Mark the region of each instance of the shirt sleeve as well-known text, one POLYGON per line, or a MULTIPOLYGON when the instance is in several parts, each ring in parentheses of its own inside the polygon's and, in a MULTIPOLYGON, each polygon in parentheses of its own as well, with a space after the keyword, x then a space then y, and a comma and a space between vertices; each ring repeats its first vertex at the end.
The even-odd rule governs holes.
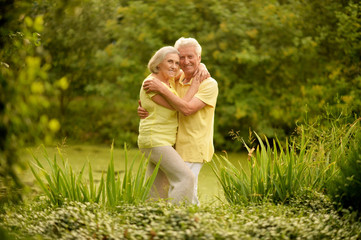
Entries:
POLYGON ((148 92, 144 91, 143 86, 145 81, 152 79, 153 78, 147 78, 143 81, 141 89, 142 87, 143 90, 146 96, 148 96, 150 99, 157 94, 156 92, 152 92, 146 93, 148 92))
POLYGON ((218 85, 216 81, 212 78, 207 78, 209 79, 204 80, 201 84, 198 91, 195 95, 195 97, 199 99, 208 105, 215 108, 218 94, 218 85))

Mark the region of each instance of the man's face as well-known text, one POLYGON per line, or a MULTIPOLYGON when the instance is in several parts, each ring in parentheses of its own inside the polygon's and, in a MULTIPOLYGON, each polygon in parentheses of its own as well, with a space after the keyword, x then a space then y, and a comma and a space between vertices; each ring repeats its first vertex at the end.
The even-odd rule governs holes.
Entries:
POLYGON ((196 54, 196 51, 194 46, 181 46, 183 47, 179 47, 178 50, 180 53, 180 68, 182 69, 186 76, 190 76, 194 74, 194 73, 198 68, 199 65, 201 61, 201 57, 196 54))

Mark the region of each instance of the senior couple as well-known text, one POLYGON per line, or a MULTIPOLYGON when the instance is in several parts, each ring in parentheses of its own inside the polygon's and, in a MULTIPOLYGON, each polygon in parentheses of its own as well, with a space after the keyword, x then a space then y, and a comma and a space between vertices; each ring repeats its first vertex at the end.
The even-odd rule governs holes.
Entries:
POLYGON ((197 189, 198 175, 204 162, 210 161, 214 152, 213 141, 213 131, 214 115, 218 91, 218 84, 209 74, 206 68, 201 62, 201 54, 202 48, 194 38, 181 38, 176 41, 174 47, 169 46, 159 49, 149 61, 148 66, 151 73, 143 82, 140 92, 140 105, 137 112, 140 117, 138 144, 141 152, 150 157, 147 173, 152 174, 158 161, 162 161, 150 193, 150 198, 155 199, 162 198, 167 199, 171 202, 177 204, 184 202, 198 205, 197 189))

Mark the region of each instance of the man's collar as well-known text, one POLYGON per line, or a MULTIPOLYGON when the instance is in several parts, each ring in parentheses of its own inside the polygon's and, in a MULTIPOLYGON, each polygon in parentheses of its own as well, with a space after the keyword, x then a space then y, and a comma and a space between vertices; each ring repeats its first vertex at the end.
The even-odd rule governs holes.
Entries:
POLYGON ((183 82, 187 79, 185 79, 185 75, 183 72, 179 80, 179 83, 184 86, 188 85, 192 85, 191 84, 193 80, 193 77, 189 82, 185 83, 183 82))

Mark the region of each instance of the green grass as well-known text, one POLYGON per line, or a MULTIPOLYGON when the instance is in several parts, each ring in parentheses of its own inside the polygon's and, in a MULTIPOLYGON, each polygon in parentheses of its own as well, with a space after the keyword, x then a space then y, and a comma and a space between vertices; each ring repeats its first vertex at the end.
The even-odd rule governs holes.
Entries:
POLYGON ((221 185, 227 201, 232 204, 241 204, 260 203, 271 200, 276 203, 283 203, 287 202, 301 192, 310 189, 317 192, 325 192, 330 180, 336 175, 339 170, 336 165, 337 160, 343 155, 347 153, 347 147, 355 132, 359 131, 359 119, 352 124, 347 124, 342 127, 336 126, 330 130, 320 132, 321 137, 327 136, 326 140, 320 138, 315 141, 307 137, 303 127, 299 138, 290 141, 286 140, 285 143, 280 143, 277 139, 273 140, 271 144, 266 137, 262 138, 255 133, 257 146, 254 148, 249 147, 243 140, 244 144, 249 153, 248 166, 236 166, 225 157, 217 157, 211 166, 221 185))
POLYGON ((120 204, 136 204, 143 202, 147 199, 151 188, 159 168, 161 161, 157 164, 154 171, 149 178, 145 176, 149 159, 145 158, 143 153, 136 155, 130 163, 128 157, 128 151, 126 145, 124 145, 124 155, 123 159, 124 165, 124 173, 116 172, 114 166, 113 143, 110 150, 110 160, 106 172, 103 171, 98 184, 94 182, 92 166, 89 161, 83 164, 80 171, 74 171, 70 162, 63 157, 60 148, 58 148, 58 154, 54 154, 54 158, 50 158, 44 146, 43 149, 43 157, 49 169, 45 169, 44 165, 39 157, 32 153, 33 161, 29 163, 29 167, 41 189, 51 203, 58 207, 66 201, 89 202, 98 203, 104 206, 114 207, 120 204), (86 166, 88 166, 88 179, 83 178, 84 171, 86 166), (138 167, 134 169, 135 162, 138 162, 138 167))
MULTIPOLYGON (((361 239, 361 222, 353 212, 345 210, 340 214, 334 208, 328 197, 315 191, 301 192, 288 200, 288 205, 271 203, 266 201, 260 205, 251 203, 244 206, 227 204, 223 197, 223 190, 216 176, 212 171, 212 163, 204 166, 201 171, 199 179, 199 190, 201 201, 201 206, 194 206, 174 205, 164 202, 131 204, 124 203, 111 208, 103 208, 101 203, 70 201, 65 200, 61 206, 52 205, 39 192, 35 192, 36 197, 23 205, 4 206, 3 211, 0 215, 0 231, 6 231, 10 239, 70 239, 74 235, 78 238, 107 239, 307 239, 361 239)), ((116 179, 115 175, 119 173, 124 179, 128 169, 133 168, 136 176, 143 163, 135 161, 133 167, 129 164, 125 164, 124 154, 126 153, 123 149, 117 148, 111 151, 110 147, 78 146, 61 148, 65 160, 69 160, 76 179, 82 170, 85 163, 89 161, 94 173, 92 177, 85 167, 82 176, 90 178, 99 185, 102 171, 112 172, 107 181, 115 184, 110 188, 115 189, 117 185, 122 186, 116 179)), ((219 153, 218 156, 224 155, 226 161, 217 165, 218 167, 231 165, 238 169, 247 168, 250 162, 252 167, 254 163, 247 161, 247 155, 241 154, 228 154, 219 153)), ((254 153, 258 158, 264 156, 262 161, 270 160, 271 152, 266 143, 259 152, 254 153)), ((140 153, 137 149, 130 149, 126 155, 131 159, 140 153)), ((27 182, 34 185, 35 180, 30 171, 26 170, 27 182)), ((49 155, 58 154, 55 148, 47 148, 49 155)), ((33 158, 24 152, 23 158, 26 162, 33 158)), ((35 149, 35 155, 41 156, 42 149, 35 149)), ((245 176, 251 176, 252 170, 243 172, 245 176)), ((290 171, 289 165, 285 165, 280 173, 284 170, 290 171)), ((260 171, 267 170, 268 164, 262 164, 266 166, 260 171)), ((284 150, 285 157, 291 155, 284 150)), ((46 158, 42 160, 41 164, 46 163, 46 158)), ((117 198, 115 193, 110 198, 117 198)), ((47 171, 52 170, 51 165, 47 171)), ((277 157, 283 155, 278 153, 277 157)))
MULTIPOLYGON (((86 164, 82 178, 89 181, 89 171, 88 162, 90 166, 91 164, 93 181, 97 185, 100 181, 102 172, 106 173, 111 156, 111 150, 110 146, 75 145, 70 146, 61 146, 59 155, 57 147, 45 147, 49 157, 53 158, 55 154, 60 161, 60 155, 71 165, 72 169, 75 173, 80 173, 85 163, 86 164)), ((224 200, 222 188, 211 168, 210 164, 204 164, 199 176, 198 192, 201 203, 207 203, 217 201, 220 199, 224 200)), ((113 151, 114 167, 114 172, 116 173, 124 174, 125 169, 124 156, 124 149, 119 147, 114 147, 113 151)), ((41 190, 29 168, 27 169, 21 173, 23 181, 29 186, 34 195, 40 194, 41 190)), ((228 159, 235 165, 241 164, 245 166, 247 163, 247 155, 244 153, 227 153, 228 159)), ((43 156, 43 151, 42 147, 34 147, 30 149, 43 165, 45 170, 50 171, 51 169, 47 164, 46 160, 43 156)), ((127 155, 129 159, 135 158, 141 152, 137 149, 127 149, 127 155)), ((29 151, 22 151, 22 158, 24 162, 29 162, 33 161, 33 158, 29 151)), ((140 162, 136 160, 133 167, 134 171, 139 167, 140 162)), ((218 153, 219 156, 226 154, 224 153, 218 153)))

